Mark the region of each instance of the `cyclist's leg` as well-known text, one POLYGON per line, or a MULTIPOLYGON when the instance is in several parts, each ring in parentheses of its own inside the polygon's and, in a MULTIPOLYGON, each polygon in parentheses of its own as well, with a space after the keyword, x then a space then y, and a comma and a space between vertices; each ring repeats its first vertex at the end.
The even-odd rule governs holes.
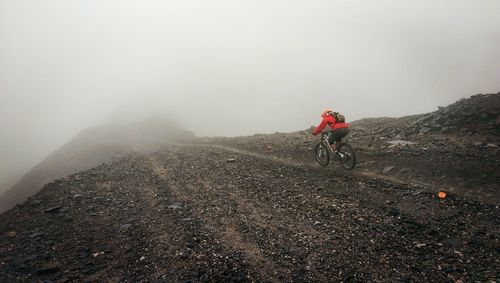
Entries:
POLYGON ((349 132, 349 128, 338 128, 333 131, 333 139, 336 141, 340 142, 349 132))
POLYGON ((340 143, 343 137, 344 137, 349 133, 349 129, 347 128, 337 128, 339 129, 335 129, 331 132, 331 136, 329 136, 329 140, 331 141, 332 147, 334 150, 335 151, 340 143))

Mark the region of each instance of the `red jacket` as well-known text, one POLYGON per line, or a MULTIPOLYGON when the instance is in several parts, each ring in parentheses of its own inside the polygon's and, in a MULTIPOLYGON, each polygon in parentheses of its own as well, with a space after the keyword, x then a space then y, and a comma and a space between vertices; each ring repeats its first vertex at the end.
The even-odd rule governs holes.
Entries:
POLYGON ((313 135, 316 135, 320 133, 327 125, 332 129, 345 128, 349 128, 349 124, 347 123, 337 123, 336 119, 331 115, 326 115, 322 120, 321 122, 316 128, 313 132, 313 135))

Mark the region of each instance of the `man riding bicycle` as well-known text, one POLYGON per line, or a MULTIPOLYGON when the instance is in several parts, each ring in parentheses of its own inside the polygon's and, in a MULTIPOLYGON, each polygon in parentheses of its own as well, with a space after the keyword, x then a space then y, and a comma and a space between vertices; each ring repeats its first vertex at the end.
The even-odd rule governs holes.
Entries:
POLYGON ((349 124, 344 121, 337 121, 338 117, 338 113, 334 113, 332 109, 327 109, 321 114, 322 120, 321 122, 311 134, 316 135, 322 132, 325 128, 328 125, 331 130, 328 131, 328 140, 331 146, 334 151, 336 150, 336 142, 340 142, 342 138, 346 136, 349 132, 349 124))

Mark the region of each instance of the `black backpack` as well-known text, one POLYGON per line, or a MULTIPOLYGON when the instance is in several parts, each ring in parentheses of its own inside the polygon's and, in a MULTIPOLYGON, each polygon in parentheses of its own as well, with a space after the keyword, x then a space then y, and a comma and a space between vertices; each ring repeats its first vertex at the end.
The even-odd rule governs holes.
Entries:
POLYGON ((334 117, 337 123, 345 123, 345 116, 337 112, 333 112, 332 116, 334 117))

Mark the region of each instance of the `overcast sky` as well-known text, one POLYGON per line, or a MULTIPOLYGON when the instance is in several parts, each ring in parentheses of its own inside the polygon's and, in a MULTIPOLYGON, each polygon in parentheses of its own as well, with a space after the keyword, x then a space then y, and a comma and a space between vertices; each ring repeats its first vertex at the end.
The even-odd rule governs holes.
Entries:
POLYGON ((86 127, 125 117, 133 119, 156 115, 168 115, 198 135, 234 135, 301 130, 319 122, 319 115, 326 106, 344 113, 349 120, 377 116, 398 116, 434 111, 437 107, 477 93, 498 92, 500 87, 500 0, 358 1, 304 1, 281 0, 249 1, 184 0, 166 1, 46 0, 42 1, 0 0, 0 170, 25 167, 40 160, 86 127))

